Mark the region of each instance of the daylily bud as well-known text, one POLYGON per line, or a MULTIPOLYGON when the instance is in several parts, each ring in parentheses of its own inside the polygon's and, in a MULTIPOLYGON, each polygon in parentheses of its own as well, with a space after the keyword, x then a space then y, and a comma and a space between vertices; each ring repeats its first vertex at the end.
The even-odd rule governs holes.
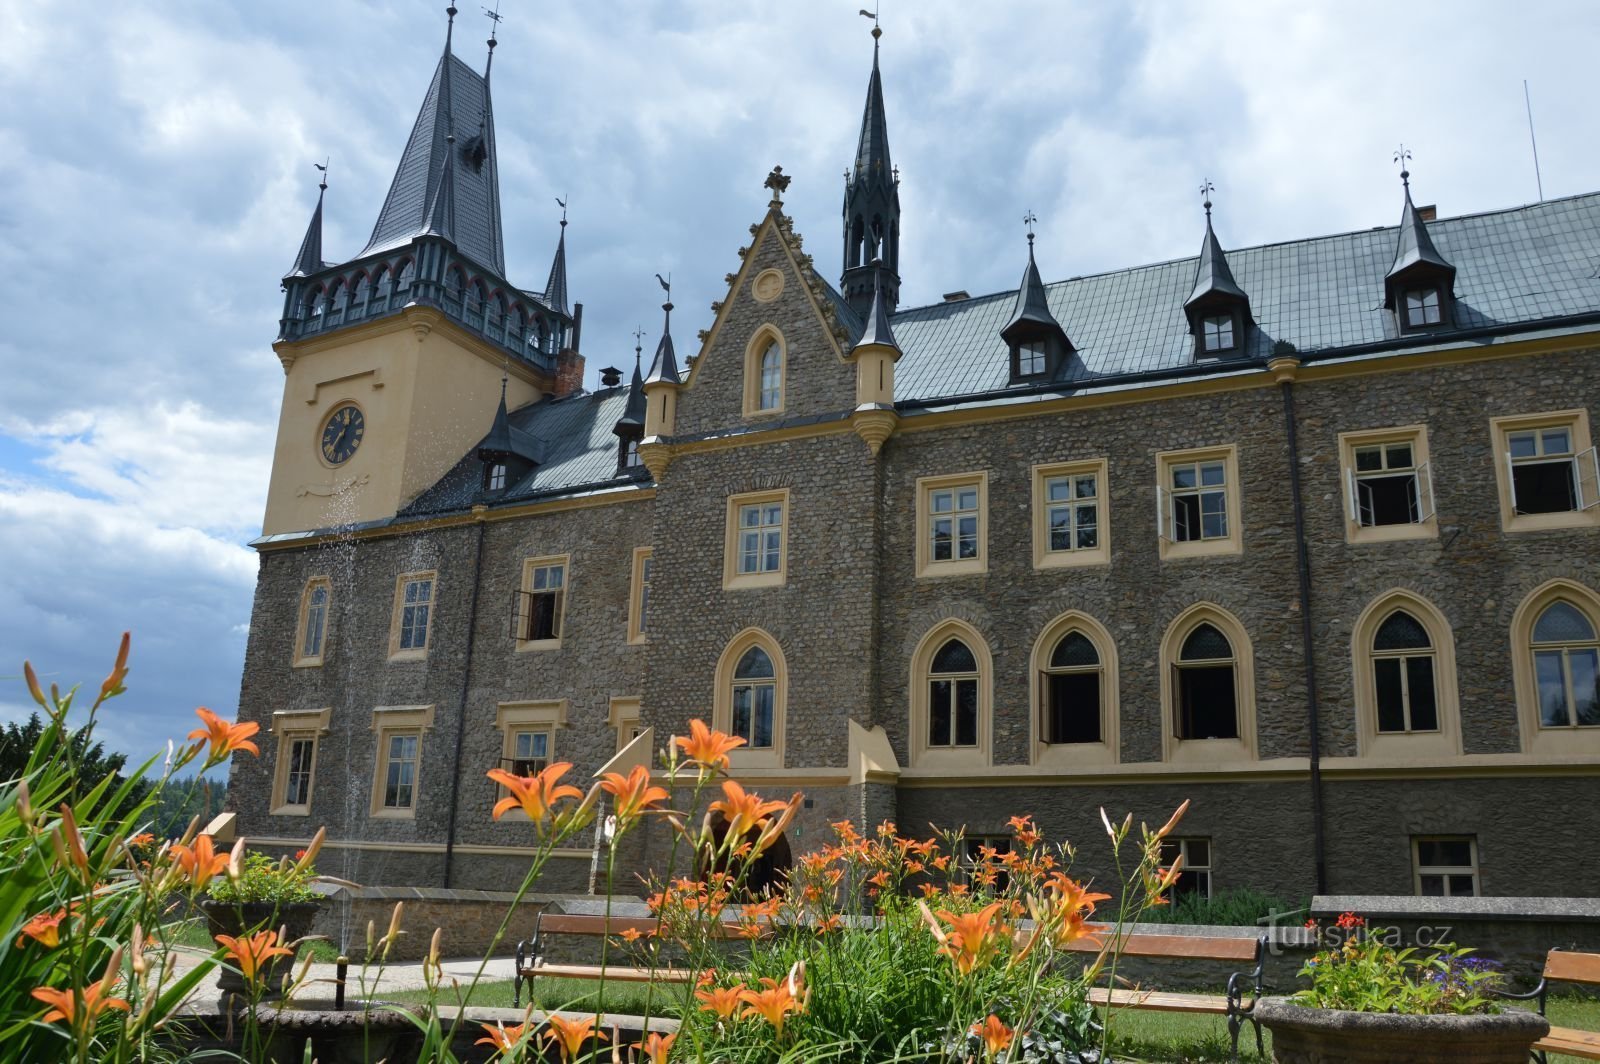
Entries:
POLYGON ((24 666, 25 679, 31 696, 41 707, 48 708, 43 692, 40 686, 36 675, 30 663, 25 661, 24 666))
POLYGON ((394 905, 388 930, 382 941, 382 956, 386 960, 391 948, 401 933, 400 923, 404 905, 404 901, 397 901, 394 905))
POLYGON ((149 971, 149 965, 144 953, 144 934, 141 926, 135 923, 132 937, 132 969, 136 977, 143 977, 149 971))
POLYGON ((18 782, 17 799, 17 806, 20 819, 24 827, 31 827, 34 819, 30 798, 30 793, 26 777, 21 777, 18 782))
POLYGON ((231 882, 237 883, 242 878, 242 862, 246 840, 241 836, 236 842, 230 853, 227 868, 227 876, 231 882))
POLYGON ((303 852, 295 867, 299 871, 304 871, 312 866, 326 838, 326 826, 319 828, 308 846, 303 852))
POLYGON ((369 920, 367 928, 366 939, 366 957, 369 964, 375 947, 376 930, 374 921, 369 920))
POLYGON ((1183 817, 1190 805, 1190 799, 1185 799, 1175 811, 1166 823, 1156 834, 1156 839, 1164 838, 1176 827, 1183 817))

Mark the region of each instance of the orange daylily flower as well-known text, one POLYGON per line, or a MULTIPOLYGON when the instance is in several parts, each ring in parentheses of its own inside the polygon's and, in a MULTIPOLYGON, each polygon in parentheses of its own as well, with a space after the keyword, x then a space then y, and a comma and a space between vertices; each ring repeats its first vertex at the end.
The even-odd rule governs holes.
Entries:
POLYGON ((531 1024, 525 1021, 524 1024, 507 1026, 502 1023, 492 1024, 479 1024, 488 1035, 475 1041, 475 1045, 489 1044, 500 1054, 510 1054, 523 1040, 531 1024))
POLYGON ((277 931, 262 931, 250 936, 215 935, 215 940, 225 948, 242 976, 247 982, 254 983, 263 966, 273 957, 293 955, 293 950, 277 944, 277 931))
POLYGON ((619 934, 622 939, 628 943, 632 943, 643 937, 641 932, 635 927, 630 926, 623 929, 619 934))
POLYGON ((725 780, 722 785, 725 799, 710 803, 709 810, 723 815, 728 822, 727 839, 738 839, 761 825, 770 815, 788 807, 786 802, 761 800, 755 793, 746 792, 740 784, 732 780, 725 780))
POLYGON ((729 764, 728 752, 744 744, 747 740, 709 729, 703 721, 693 719, 690 723, 691 735, 687 738, 674 736, 673 743, 682 749, 688 759, 709 768, 727 768, 729 764))
POLYGON ((259 747, 248 739, 260 730, 259 724, 253 722, 231 723, 223 720, 206 707, 199 707, 195 710, 205 727, 190 732, 187 738, 202 740, 209 744, 210 748, 207 759, 207 766, 215 765, 228 757, 234 752, 241 749, 259 757, 259 747))
POLYGON ((650 784, 650 771, 645 765, 635 765, 626 777, 614 772, 604 774, 600 785, 601 789, 615 798, 615 812, 618 832, 625 830, 646 811, 653 808, 669 797, 669 792, 664 788, 650 784))
POLYGON ((555 803, 565 798, 583 798, 583 792, 576 787, 556 782, 573 766, 568 762, 554 762, 534 776, 521 777, 500 769, 490 769, 486 776, 509 789, 511 795, 500 800, 493 808, 492 817, 497 820, 508 810, 520 808, 543 830, 543 822, 550 816, 555 803))
POLYGON ((1015 1034, 1014 1030, 1008 1028, 992 1012, 982 1024, 973 1024, 969 1032, 981 1038, 990 1056, 994 1056, 1009 1046, 1015 1034))
POLYGON ((128 672, 127 663, 132 635, 128 632, 123 632, 117 657, 112 670, 103 683, 95 705, 99 705, 109 698, 124 692, 123 682, 128 672))
POLYGON ((994 922, 994 917, 1005 903, 997 900, 975 913, 957 914, 942 910, 937 913, 938 918, 951 927, 940 944, 939 952, 951 958, 959 974, 965 975, 986 964, 997 955, 1001 943, 1009 934, 1009 928, 994 922))
POLYGON ((608 1036, 602 1031, 594 1031, 594 1019, 593 1015, 570 1020, 553 1013, 548 1018, 550 1028, 543 1033, 545 1040, 557 1043, 560 1049, 563 1061, 573 1060, 579 1053, 585 1044, 592 1039, 608 1040, 608 1036))
POLYGON ((666 1064, 670 1054, 672 1046, 677 1036, 676 1033, 664 1035, 658 1032, 652 1032, 639 1047, 643 1049, 649 1064, 666 1064))
POLYGON ((39 942, 49 950, 58 946, 60 941, 60 924, 67 914, 65 910, 59 910, 51 914, 40 913, 30 918, 21 929, 22 933, 17 940, 17 947, 24 945, 24 939, 30 937, 39 942))
POLYGON ((51 1007, 40 1019, 46 1023, 63 1020, 76 1029, 81 1025, 85 1029, 92 1027, 100 1013, 108 1009, 118 1009, 131 1013, 130 1004, 125 1000, 108 996, 120 970, 122 951, 121 946, 113 952, 102 979, 81 989, 63 990, 45 987, 33 989, 30 996, 51 1007))
POLYGON ((732 1018, 741 1004, 742 987, 727 987, 717 988, 713 987, 703 990, 696 990, 695 995, 702 1003, 701 1010, 713 1012, 720 1018, 726 1020, 732 1018))
POLYGON ((781 983, 769 977, 762 977, 763 989, 759 991, 747 988, 739 990, 739 999, 747 1005, 742 1014, 746 1017, 760 1017, 773 1027, 777 1036, 781 1037, 786 1016, 791 1012, 798 1013, 804 1008, 794 995, 788 982, 781 983))
POLYGON ((195 888, 203 887, 227 868, 230 858, 229 853, 216 853, 212 836, 201 834, 194 839, 192 846, 175 842, 170 848, 170 853, 183 870, 184 878, 190 881, 195 888))

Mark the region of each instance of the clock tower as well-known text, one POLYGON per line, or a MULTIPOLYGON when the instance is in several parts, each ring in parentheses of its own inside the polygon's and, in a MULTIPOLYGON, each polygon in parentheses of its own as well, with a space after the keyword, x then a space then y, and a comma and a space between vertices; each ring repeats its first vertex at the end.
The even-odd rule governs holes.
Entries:
POLYGON ((285 297, 276 350, 286 377, 263 533, 271 535, 359 525, 392 517, 451 468, 491 427, 503 385, 511 409, 539 400, 573 377, 581 309, 568 310, 564 232, 544 291, 525 290, 506 280, 490 78, 495 39, 481 74, 452 53, 454 7, 449 7, 445 45, 370 238, 360 254, 339 264, 323 261, 322 232, 326 176, 296 260, 283 281, 285 297))

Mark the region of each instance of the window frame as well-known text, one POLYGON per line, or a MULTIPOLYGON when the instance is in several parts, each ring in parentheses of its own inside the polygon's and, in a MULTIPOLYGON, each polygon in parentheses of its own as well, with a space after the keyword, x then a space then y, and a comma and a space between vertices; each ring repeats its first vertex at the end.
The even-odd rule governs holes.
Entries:
POLYGON ((1403 332, 1423 331, 1437 329, 1446 324, 1447 305, 1445 295, 1440 284, 1423 284, 1403 287, 1398 302, 1403 332), (1418 296, 1418 309, 1424 320, 1412 320, 1412 298, 1418 296), (1436 315, 1436 321, 1426 321, 1429 295, 1433 297, 1433 309, 1436 315))
POLYGON ((309 816, 311 803, 315 793, 317 756, 320 751, 320 738, 330 732, 331 707, 318 710, 290 711, 274 711, 268 732, 277 739, 269 815, 278 816, 309 816), (292 750, 293 742, 307 740, 312 743, 311 763, 305 802, 292 804, 287 801, 287 790, 290 767, 288 755, 292 750))
POLYGON ((642 699, 638 696, 614 696, 609 699, 607 725, 616 732, 615 752, 619 753, 636 738, 648 730, 642 723, 642 699))
POLYGON ((411 705, 407 706, 382 706, 374 708, 371 729, 375 736, 374 772, 369 807, 369 816, 376 819, 415 819, 422 793, 421 784, 423 778, 425 737, 434 725, 435 709, 434 705, 411 705), (389 739, 408 735, 417 738, 415 770, 412 783, 412 804, 407 807, 388 807, 384 803, 389 762, 389 739))
POLYGON ((915 482, 915 574, 918 579, 970 575, 988 572, 987 544, 989 527, 988 470, 965 473, 920 477, 915 482), (931 547, 932 495, 941 490, 957 490, 974 486, 977 490, 977 557, 968 559, 953 557, 948 560, 933 560, 931 547))
POLYGON ((410 661, 426 659, 432 645, 432 637, 436 628, 439 584, 437 569, 426 569, 398 574, 396 580, 390 630, 389 661, 410 661), (430 580, 430 589, 428 603, 428 617, 422 647, 401 648, 403 611, 405 607, 405 589, 408 582, 430 580))
POLYGON ((1511 625, 1511 639, 1513 655, 1513 680, 1520 724, 1522 752, 1541 758, 1567 760, 1573 757, 1600 757, 1600 727, 1571 725, 1546 728, 1542 723, 1532 631, 1546 609, 1559 600, 1575 606, 1600 633, 1600 593, 1573 580, 1560 578, 1548 581, 1531 591, 1516 608, 1511 625))
POLYGON ((1453 625, 1433 603, 1408 589, 1393 588, 1373 598, 1358 616, 1351 630, 1352 675, 1358 734, 1357 753, 1364 757, 1406 759, 1459 756, 1463 753, 1453 625), (1378 712, 1374 642, 1378 629, 1397 610, 1405 611, 1422 625, 1432 642, 1435 703, 1439 728, 1433 732, 1382 732, 1378 730, 1378 712))
POLYGON ((993 696, 994 670, 992 654, 988 643, 973 625, 957 618, 948 618, 932 626, 919 640, 909 660, 909 732, 907 745, 910 767, 933 769, 985 767, 991 765, 993 745, 993 696), (977 690, 978 702, 977 745, 972 747, 931 747, 927 740, 931 713, 929 687, 933 657, 950 638, 958 638, 970 649, 976 660, 978 677, 977 690))
POLYGON ((743 630, 726 643, 715 668, 712 728, 732 735, 732 693, 735 669, 746 651, 757 645, 766 652, 773 664, 774 704, 773 743, 770 748, 751 750, 742 746, 729 752, 730 768, 734 770, 757 768, 783 769, 786 744, 786 724, 789 675, 785 656, 776 638, 764 629, 752 626, 743 630))
POLYGON ((756 329, 747 345, 743 362, 744 368, 742 414, 745 418, 760 418, 784 414, 788 398, 787 376, 788 364, 786 340, 781 329, 767 321, 756 329), (778 346, 778 371, 777 402, 773 407, 761 406, 764 391, 762 362, 770 341, 778 346))
POLYGON ((1499 500, 1502 531, 1509 534, 1560 529, 1600 527, 1600 457, 1596 453, 1586 407, 1532 414, 1492 417, 1490 421, 1492 457, 1499 500), (1514 503, 1515 494, 1509 438, 1513 433, 1565 427, 1571 432, 1573 471, 1580 509, 1548 513, 1517 513, 1514 503), (1593 479, 1585 478, 1585 456, 1593 479), (1584 499, 1592 495, 1596 499, 1584 507, 1584 499), (1590 485, 1586 495, 1585 484, 1590 485))
POLYGON ((1110 564, 1111 518, 1109 500, 1108 460, 1104 458, 1093 459, 1033 465, 1032 470, 1032 498, 1033 567, 1037 570, 1110 564), (1049 515, 1052 504, 1048 497, 1048 485, 1050 480, 1062 477, 1076 477, 1090 474, 1096 478, 1095 494, 1097 543, 1096 547, 1055 550, 1051 548, 1049 515))
POLYGON ((566 631, 564 616, 571 593, 572 579, 571 554, 559 554, 523 559, 519 589, 518 637, 515 648, 517 652, 560 650, 566 631), (561 585, 555 619, 555 634, 552 638, 535 639, 522 637, 531 630, 534 596, 550 593, 548 589, 535 590, 533 584, 536 570, 561 568, 561 585))
POLYGON ((1247 631, 1235 615, 1216 603, 1199 601, 1181 612, 1168 625, 1160 644, 1159 663, 1162 716, 1162 756, 1165 763, 1243 763, 1257 761, 1256 679, 1252 643, 1247 631), (1190 634, 1202 624, 1210 624, 1228 639, 1233 656, 1238 739, 1181 739, 1177 737, 1178 703, 1179 693, 1175 675, 1183 644, 1190 634))
POLYGON ((1229 444, 1156 453, 1156 511, 1158 522, 1158 556, 1163 561, 1243 553, 1243 520, 1236 445, 1229 444), (1223 485, 1228 534, 1220 537, 1180 541, 1176 539, 1176 510, 1171 505, 1172 490, 1168 486, 1174 466, 1223 461, 1225 481, 1223 485))
POLYGON ((727 497, 726 510, 723 590, 738 590, 786 586, 787 580, 787 559, 790 540, 790 488, 732 494, 727 497), (743 507, 769 505, 773 503, 780 504, 782 514, 780 524, 780 547, 777 571, 739 573, 739 512, 743 507))
POLYGON ((1445 898, 1465 897, 1450 893, 1449 876, 1467 874, 1463 869, 1469 870, 1473 885, 1472 897, 1482 897, 1481 868, 1476 834, 1454 835, 1414 835, 1410 837, 1414 895, 1418 897, 1436 897, 1440 895, 1425 895, 1422 890, 1422 879, 1424 875, 1439 875, 1445 877, 1445 898), (1466 841, 1469 846, 1470 864, 1466 866, 1450 865, 1422 865, 1420 847, 1422 843, 1437 842, 1459 842, 1466 841))
POLYGON ((1422 424, 1401 427, 1345 432, 1338 434, 1341 487, 1340 491, 1346 542, 1351 544, 1439 538, 1439 528, 1435 498, 1436 478, 1431 463, 1427 428, 1422 424), (1412 469, 1417 493, 1419 521, 1384 525, 1365 525, 1360 523, 1359 481, 1363 478, 1357 468, 1356 452, 1362 448, 1407 443, 1412 447, 1412 469))
POLYGON ((649 642, 647 625, 650 587, 653 580, 653 546, 634 547, 631 558, 629 601, 626 642, 630 645, 644 644, 649 642))
MULTIPOLYGON (((1232 309, 1219 313, 1202 313, 1198 316, 1197 351, 1197 359, 1212 359, 1224 357, 1230 353, 1236 352, 1240 349, 1241 316, 1237 311, 1232 309), (1225 345, 1213 347, 1208 342, 1210 334, 1208 327, 1218 321, 1227 321, 1229 342, 1225 345)), ((1219 337, 1222 330, 1217 329, 1219 337)))
MULTIPOLYGON (((496 704, 495 728, 501 733, 500 759, 491 766, 514 772, 515 738, 520 733, 544 733, 549 736, 546 759, 547 765, 555 760, 558 730, 568 727, 568 699, 505 701, 496 704)), ((509 811, 501 820, 527 820, 526 812, 519 808, 509 811)), ((494 784, 496 801, 510 793, 500 784, 494 784)))
POLYGON ((1119 667, 1115 641, 1108 629, 1088 613, 1069 609, 1055 618, 1042 629, 1032 648, 1029 665, 1031 682, 1030 717, 1030 742, 1034 765, 1067 767, 1117 764, 1120 759, 1120 706, 1119 667), (1074 632, 1082 633, 1096 649, 1100 659, 1100 742, 1061 744, 1045 742, 1046 687, 1050 660, 1059 641, 1074 632))
POLYGON ((334 596, 330 577, 318 575, 309 578, 303 588, 298 611, 292 662, 293 668, 321 667, 325 661, 330 633, 334 596), (322 609, 321 636, 316 654, 304 654, 305 640, 310 619, 311 599, 315 590, 320 587, 327 592, 322 609))
MULTIPOLYGON (((1184 860, 1179 869, 1179 883, 1185 873, 1195 874, 1204 873, 1206 887, 1204 896, 1207 901, 1215 895, 1216 846, 1213 836, 1186 835, 1167 838, 1162 841, 1162 848, 1175 845, 1184 860), (1202 841, 1206 847, 1207 862, 1203 865, 1190 865, 1190 845, 1202 841)), ((1172 862, 1165 855, 1161 854, 1161 864, 1163 868, 1170 868, 1172 862)), ((1178 896, 1176 883, 1168 897, 1175 902, 1178 896)))

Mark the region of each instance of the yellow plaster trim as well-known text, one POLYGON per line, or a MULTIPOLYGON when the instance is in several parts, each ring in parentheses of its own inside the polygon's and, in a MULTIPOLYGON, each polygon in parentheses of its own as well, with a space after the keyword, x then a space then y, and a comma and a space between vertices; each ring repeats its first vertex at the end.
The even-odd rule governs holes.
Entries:
POLYGON ((869 731, 851 717, 848 721, 847 749, 850 770, 849 783, 855 785, 871 782, 894 784, 899 778, 901 770, 885 730, 881 725, 874 725, 869 731))
POLYGON ((737 590, 786 586, 787 579, 787 557, 789 550, 790 520, 790 492, 788 488, 744 493, 729 496, 726 503, 725 554, 722 586, 724 590, 737 590), (775 502, 780 503, 781 510, 778 570, 771 572, 739 573, 738 566, 741 551, 739 540, 742 530, 739 524, 739 511, 745 506, 764 506, 775 502))
POLYGON ((648 622, 648 611, 644 607, 643 593, 645 588, 644 573, 646 563, 650 562, 653 570, 653 546, 635 547, 632 553, 626 638, 626 642, 631 645, 645 644, 649 641, 646 626, 648 622))

